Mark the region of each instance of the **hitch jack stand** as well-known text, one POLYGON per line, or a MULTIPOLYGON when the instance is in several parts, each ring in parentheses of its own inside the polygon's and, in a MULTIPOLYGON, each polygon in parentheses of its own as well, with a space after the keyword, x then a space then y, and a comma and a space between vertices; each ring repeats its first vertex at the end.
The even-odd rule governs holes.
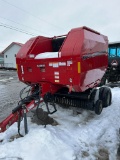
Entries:
POLYGON ((26 107, 27 106, 23 105, 23 112, 24 122, 24 126, 25 134, 28 134, 28 127, 27 120, 26 107))
MULTIPOLYGON (((22 105, 23 113, 24 123, 24 127, 25 135, 28 134, 28 127, 27 120, 26 107, 25 105, 22 105)), ((18 133, 20 137, 24 137, 23 136, 20 132, 20 125, 22 118, 20 112, 18 114, 18 133)))

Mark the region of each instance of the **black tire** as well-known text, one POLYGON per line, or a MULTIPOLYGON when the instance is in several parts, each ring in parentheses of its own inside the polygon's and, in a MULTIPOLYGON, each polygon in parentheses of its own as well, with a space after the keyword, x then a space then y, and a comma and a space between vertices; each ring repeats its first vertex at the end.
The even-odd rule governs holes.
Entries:
POLYGON ((106 87, 101 87, 99 90, 99 99, 102 100, 103 104, 103 108, 108 107, 110 104, 111 106, 112 94, 110 88, 106 87))
POLYGON ((97 100, 95 104, 95 113, 98 115, 100 115, 102 111, 103 107, 102 100, 97 100))

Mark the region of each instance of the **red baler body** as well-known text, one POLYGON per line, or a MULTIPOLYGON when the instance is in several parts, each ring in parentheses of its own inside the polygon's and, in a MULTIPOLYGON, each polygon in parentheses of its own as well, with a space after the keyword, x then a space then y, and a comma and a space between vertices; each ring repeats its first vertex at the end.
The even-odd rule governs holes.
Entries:
POLYGON ((43 91, 45 94, 49 90, 52 94, 59 88, 63 86, 71 87, 73 91, 82 92, 99 84, 107 68, 108 60, 107 50, 108 46, 108 41, 106 36, 104 36, 97 32, 86 27, 82 27, 80 28, 76 28, 71 30, 67 35, 49 38, 40 36, 33 38, 26 42, 24 46, 20 50, 17 55, 16 61, 18 68, 18 74, 20 81, 27 83, 38 83, 43 86, 43 91), (62 44, 56 52, 53 51, 53 41, 62 38, 64 39, 62 44))

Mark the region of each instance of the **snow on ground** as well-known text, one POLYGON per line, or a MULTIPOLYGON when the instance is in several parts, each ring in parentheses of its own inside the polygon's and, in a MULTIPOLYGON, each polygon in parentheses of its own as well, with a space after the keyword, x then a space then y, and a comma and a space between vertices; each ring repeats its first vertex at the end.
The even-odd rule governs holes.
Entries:
POLYGON ((9 77, 8 79, 4 79, 0 80, 0 82, 6 82, 13 79, 13 77, 9 77))
MULTIPOLYGON (((65 109, 57 106, 58 111, 51 116, 58 122, 58 126, 47 125, 46 129, 44 126, 35 124, 30 121, 30 118, 28 118, 29 133, 23 137, 16 139, 11 142, 9 141, 10 137, 17 134, 17 123, 13 124, 6 132, 0 134, 0 140, 4 140, 0 144, 0 159, 5 159, 9 160, 13 159, 36 160, 99 160, 109 160, 116 160, 116 154, 118 146, 119 138, 118 131, 120 127, 120 88, 116 87, 111 89, 113 97, 112 101, 112 105, 104 109, 101 115, 97 115, 90 111, 81 110, 80 114, 75 113, 70 109, 65 109)), ((23 123, 22 121, 21 129, 21 133, 24 134, 23 123)))

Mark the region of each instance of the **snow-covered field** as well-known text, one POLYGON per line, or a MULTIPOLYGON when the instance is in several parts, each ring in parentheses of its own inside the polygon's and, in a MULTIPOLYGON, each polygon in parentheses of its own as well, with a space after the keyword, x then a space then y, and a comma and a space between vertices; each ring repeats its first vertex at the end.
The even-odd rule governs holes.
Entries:
MULTIPOLYGON (((108 107, 103 109, 101 115, 97 115, 90 111, 81 110, 79 114, 75 113, 72 109, 64 109, 58 106, 57 107, 58 111, 51 116, 59 123, 55 126, 47 125, 46 128, 42 125, 38 125, 31 122, 29 117, 28 120, 29 133, 23 137, 17 138, 10 142, 10 137, 17 134, 17 123, 13 124, 8 130, 3 133, 0 133, 0 159, 11 160, 23 159, 24 160, 117 160, 116 156, 119 140, 120 116, 120 87, 111 88, 113 97, 112 101, 112 105, 108 107)), ((22 121, 21 128, 21 133, 24 134, 24 127, 22 121)))

